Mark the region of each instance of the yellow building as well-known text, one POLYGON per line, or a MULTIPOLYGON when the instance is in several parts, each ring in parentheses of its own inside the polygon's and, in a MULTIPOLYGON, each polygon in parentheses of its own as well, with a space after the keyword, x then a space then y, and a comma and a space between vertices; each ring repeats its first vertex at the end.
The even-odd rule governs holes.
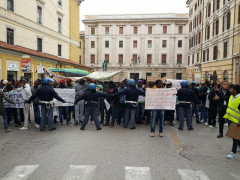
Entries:
POLYGON ((15 79, 19 79, 23 76, 29 79, 31 83, 41 76, 43 68, 75 68, 89 71, 93 71, 90 67, 80 64, 80 48, 79 25, 80 27, 79 18, 79 4, 83 1, 79 0, 60 0, 56 1, 40 0, 33 1, 21 0, 21 3, 17 3, 13 0, 8 0, 4 1, 0 1, 0 79, 6 79, 10 80, 15 79), (26 3, 28 5, 28 9, 26 12, 26 3))
POLYGON ((237 23, 239 18, 237 4, 239 4, 239 1, 231 0, 188 0, 187 3, 190 9, 189 18, 190 33, 189 34, 189 41, 188 64, 187 73, 193 72, 192 80, 201 79, 201 83, 208 79, 212 82, 217 82, 219 83, 223 80, 227 80, 232 83, 236 83, 236 79, 237 75, 235 75, 234 56, 237 56, 237 50, 239 53, 239 45, 237 48, 236 40, 240 36, 236 37, 239 32, 237 23))

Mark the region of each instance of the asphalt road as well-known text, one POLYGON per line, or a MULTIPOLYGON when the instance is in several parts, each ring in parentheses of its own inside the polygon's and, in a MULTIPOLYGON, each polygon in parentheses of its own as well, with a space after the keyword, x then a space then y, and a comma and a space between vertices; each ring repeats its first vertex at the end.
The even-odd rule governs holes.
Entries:
POLYGON ((34 127, 27 131, 21 131, 14 127, 13 132, 6 134, 0 131, 0 180, 11 180, 23 179, 36 180, 57 180, 66 179, 71 180, 75 179, 94 180, 166 180, 240 180, 240 159, 228 160, 226 157, 231 151, 232 140, 226 137, 217 140, 218 128, 211 129, 202 124, 198 125, 194 124, 195 131, 179 131, 176 127, 164 126, 164 137, 150 137, 150 126, 146 127, 142 125, 138 125, 136 130, 131 130, 120 127, 109 128, 104 126, 102 131, 96 131, 95 126, 89 124, 84 131, 80 131, 78 127, 69 127, 65 126, 54 131, 50 131, 40 132, 34 127))

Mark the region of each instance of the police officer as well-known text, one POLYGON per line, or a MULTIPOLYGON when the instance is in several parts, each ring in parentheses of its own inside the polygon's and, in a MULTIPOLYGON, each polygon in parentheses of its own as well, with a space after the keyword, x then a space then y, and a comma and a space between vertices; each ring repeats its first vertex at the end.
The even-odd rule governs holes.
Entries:
POLYGON ((122 91, 115 94, 114 95, 114 96, 125 95, 126 95, 126 99, 125 104, 126 102, 125 111, 124 126, 122 127, 126 128, 128 127, 129 115, 131 112, 130 121, 130 129, 136 129, 135 124, 135 119, 136 111, 138 104, 138 97, 141 95, 145 95, 145 92, 136 88, 135 81, 136 80, 130 79, 128 83, 128 85, 129 87, 122 91))
POLYGON ((52 87, 51 88, 52 82, 53 80, 49 78, 44 78, 42 86, 38 88, 35 94, 31 97, 30 98, 28 102, 30 103, 31 101, 37 97, 39 97, 40 101, 39 102, 41 106, 41 116, 40 131, 44 131, 45 127, 45 123, 48 122, 48 127, 50 131, 57 129, 53 126, 53 98, 54 98, 61 102, 65 103, 67 102, 60 97, 58 95, 52 87))
POLYGON ((102 129, 99 122, 98 117, 98 102, 99 98, 104 97, 109 97, 114 95, 111 95, 100 93, 96 91, 96 86, 94 83, 90 83, 87 91, 80 97, 76 99, 75 104, 76 105, 79 101, 84 100, 85 102, 85 109, 83 122, 81 127, 80 130, 84 130, 88 122, 89 118, 90 115, 96 126, 97 131, 102 129))
POLYGON ((184 119, 186 116, 187 127, 188 125, 188 130, 193 130, 192 123, 192 116, 191 105, 195 100, 195 95, 192 89, 189 88, 188 83, 187 81, 182 81, 181 84, 181 89, 179 89, 177 93, 179 104, 178 108, 179 124, 179 130, 183 130, 184 124, 184 119))

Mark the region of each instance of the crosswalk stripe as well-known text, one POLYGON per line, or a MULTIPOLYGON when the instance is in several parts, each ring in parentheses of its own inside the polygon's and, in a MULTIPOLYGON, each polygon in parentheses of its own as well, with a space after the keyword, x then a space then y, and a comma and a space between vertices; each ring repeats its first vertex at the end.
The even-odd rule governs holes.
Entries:
POLYGON ((134 167, 126 166, 125 169, 125 180, 152 180, 151 174, 150 172, 150 168, 148 167, 134 167))
POLYGON ((70 165, 69 169, 68 170, 65 174, 62 180, 91 180, 93 177, 94 172, 95 172, 97 166, 87 165, 70 165))
POLYGON ((33 172, 40 166, 38 165, 26 165, 22 166, 17 166, 10 172, 4 177, 0 180, 25 180, 29 178, 27 177, 30 177, 33 172))
POLYGON ((205 173, 201 171, 187 170, 178 170, 178 172, 181 176, 183 180, 209 180, 209 179, 205 173))

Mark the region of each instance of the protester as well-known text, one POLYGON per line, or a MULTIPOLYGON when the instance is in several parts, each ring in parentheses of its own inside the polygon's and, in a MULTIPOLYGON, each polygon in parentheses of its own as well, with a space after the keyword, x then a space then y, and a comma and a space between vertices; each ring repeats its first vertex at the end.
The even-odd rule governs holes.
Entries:
MULTIPOLYGON (((139 96, 138 100, 138 104, 136 116, 136 122, 137 124, 141 124, 143 123, 143 119, 145 108, 145 97, 143 96, 139 96)), ((138 80, 137 87, 140 90, 144 92, 143 81, 144 80, 138 80)))
MULTIPOLYGON (((125 111, 125 107, 126 95, 123 95, 119 96, 118 111, 118 118, 117 123, 120 127, 122 120, 123 118, 124 120, 125 111)), ((124 90, 125 88, 126 90, 125 84, 122 82, 120 85, 119 89, 118 87, 118 92, 120 92, 124 90)))
POLYGON ((220 98, 217 93, 218 91, 218 87, 216 83, 213 83, 212 86, 212 88, 209 94, 208 98, 210 103, 209 106, 209 114, 208 123, 210 128, 213 128, 213 126, 216 126, 216 122, 217 110, 217 105, 220 99, 220 98))
POLYGON ((192 115, 193 117, 195 113, 196 123, 200 124, 198 123, 200 123, 199 116, 199 111, 198 106, 200 103, 199 91, 197 87, 196 89, 196 85, 195 81, 192 81, 191 84, 191 88, 193 91, 195 95, 195 99, 192 105, 192 115))
POLYGON ((204 85, 203 83, 200 89, 200 93, 201 107, 201 119, 200 117, 201 121, 199 122, 204 122, 206 126, 207 124, 208 126, 208 106, 207 108, 206 103, 208 100, 207 95, 208 97, 209 89, 209 82, 207 81, 205 81, 204 85))
MULTIPOLYGON (((41 120, 40 111, 39 99, 38 97, 34 99, 33 102, 34 116, 35 122, 35 126, 36 128, 40 128, 40 118, 41 120)), ((34 95, 36 92, 39 86, 39 81, 35 81, 34 84, 34 85, 31 89, 32 94, 34 95)))
MULTIPOLYGON (((174 116, 175 110, 165 110, 165 120, 168 121, 169 121, 170 126, 174 126, 173 120, 174 122, 174 116)), ((166 84, 166 88, 172 88, 172 83, 171 82, 167 82, 166 84)))

